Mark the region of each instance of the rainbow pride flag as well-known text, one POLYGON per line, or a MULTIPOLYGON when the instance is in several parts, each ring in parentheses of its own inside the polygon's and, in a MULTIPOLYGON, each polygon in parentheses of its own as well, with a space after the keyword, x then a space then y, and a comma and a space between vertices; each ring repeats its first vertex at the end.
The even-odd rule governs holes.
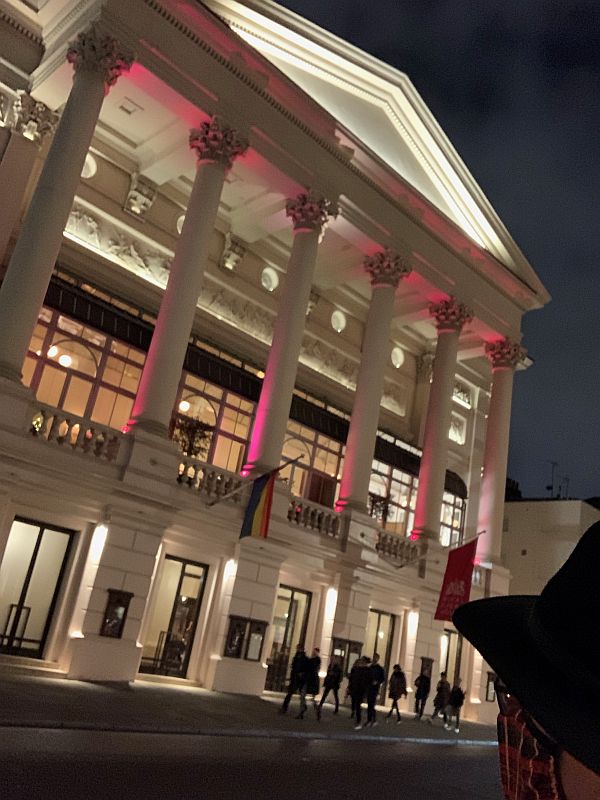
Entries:
POLYGON ((240 539, 249 536, 257 538, 267 538, 271 511, 274 486, 277 471, 273 471, 254 480, 250 497, 240 532, 240 539))

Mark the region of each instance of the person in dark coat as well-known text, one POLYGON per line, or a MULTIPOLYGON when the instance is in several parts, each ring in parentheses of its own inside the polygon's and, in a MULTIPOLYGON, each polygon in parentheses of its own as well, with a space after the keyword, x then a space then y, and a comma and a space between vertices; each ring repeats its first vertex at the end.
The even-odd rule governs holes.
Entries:
POLYGON ((370 684, 371 676, 369 667, 370 661, 369 657, 363 656, 356 660, 353 666, 349 676, 348 692, 351 698, 352 704, 352 713, 355 718, 356 725, 354 729, 359 731, 362 727, 361 720, 362 710, 361 705, 365 698, 370 684))
POLYGON ((397 724, 401 723, 401 716, 397 701, 403 696, 407 696, 407 686, 406 677, 400 665, 396 664, 393 668, 392 674, 390 677, 388 685, 388 696, 392 701, 392 705, 386 718, 386 722, 390 720, 395 709, 397 716, 397 724))
MULTIPOLYGON (((307 659, 308 663, 306 686, 306 695, 311 695, 315 709, 317 708, 316 697, 319 693, 320 689, 320 684, 319 673, 321 665, 320 648, 314 648, 311 657, 307 659)), ((303 712, 301 712, 300 718, 303 718, 303 712)))
POLYGON ((434 708, 431 716, 428 721, 431 725, 441 712, 443 715, 444 723, 447 722, 446 708, 448 704, 451 690, 450 683, 448 682, 446 672, 442 672, 436 687, 436 693, 434 697, 433 704, 434 708))
POLYGON ((334 713, 337 714, 339 710, 339 697, 338 693, 343 677, 343 672, 339 657, 334 655, 328 667, 327 674, 324 680, 323 686, 324 690, 317 710, 317 715, 320 720, 322 707, 329 693, 333 692, 335 707, 334 713))
POLYGON ((464 703, 465 697, 465 692, 460 688, 461 682, 461 678, 457 678, 449 696, 448 703, 446 710, 446 716, 447 718, 444 726, 446 730, 450 730, 452 726, 452 719, 455 718, 455 725, 454 729, 456 733, 459 733, 460 716, 460 711, 464 703))
POLYGON ((382 686, 386 678, 385 671, 379 662, 380 658, 379 654, 375 653, 369 668, 370 674, 369 686, 367 692, 367 725, 373 727, 377 725, 376 714, 376 702, 382 686))
POLYGON ((299 717, 302 718, 306 708, 306 690, 307 678, 309 667, 309 660, 306 655, 303 644, 297 644, 296 653, 292 661, 288 690, 279 713, 285 714, 294 693, 299 692, 300 696, 300 712, 299 717))
POLYGON ((430 692, 431 684, 430 676, 422 671, 416 679, 414 684, 416 688, 415 699, 415 715, 417 720, 421 720, 423 715, 426 702, 430 692))

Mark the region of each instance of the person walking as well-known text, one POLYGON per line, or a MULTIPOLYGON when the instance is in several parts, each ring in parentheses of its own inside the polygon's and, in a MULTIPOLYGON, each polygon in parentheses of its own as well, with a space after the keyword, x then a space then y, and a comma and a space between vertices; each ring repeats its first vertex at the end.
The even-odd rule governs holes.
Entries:
POLYGON ((421 720, 423 715, 426 702, 430 692, 431 682, 430 676, 426 672, 421 672, 417 677, 414 684, 417 690, 415 696, 415 719, 421 720))
POLYGON ((393 670, 388 683, 388 696, 392 701, 392 705, 388 714, 387 713, 386 721, 390 720, 395 709, 397 716, 397 724, 401 723, 401 716, 397 701, 403 696, 407 696, 407 688, 406 677, 400 665, 397 664, 393 666, 393 670))
POLYGON ((379 662, 380 658, 379 654, 375 652, 369 670, 370 674, 369 679, 369 684, 367 692, 367 726, 373 727, 377 725, 376 714, 376 703, 383 684, 386 678, 385 671, 379 662))
POLYGON ((460 688, 461 682, 461 678, 457 678, 450 693, 448 703, 446 710, 446 716, 447 718, 444 726, 446 730, 450 730, 452 727, 452 719, 455 718, 455 733, 459 733, 460 721, 460 711, 464 703, 465 697, 465 692, 460 688))
POLYGON ((307 675, 309 667, 308 661, 303 644, 299 643, 296 648, 296 653, 292 661, 288 690, 279 712, 283 714, 287 713, 289 704, 294 693, 298 692, 300 695, 300 712, 298 717, 302 719, 306 708, 306 687, 307 675))
POLYGON ((339 689, 342 681, 343 675, 342 667, 338 656, 333 656, 329 664, 326 676, 323 685, 323 692, 317 710, 317 714, 319 721, 321 718, 322 707, 330 692, 333 692, 334 701, 335 705, 334 714, 337 714, 339 710, 339 689))
POLYGON ((321 665, 320 648, 314 647, 311 657, 307 659, 308 663, 306 686, 306 695, 312 696, 313 706, 318 715, 316 698, 320 690, 320 681, 319 674, 321 665))
POLYGON ((362 702, 364 701, 370 682, 370 672, 369 668, 370 660, 368 657, 364 656, 356 660, 351 670, 349 678, 348 691, 350 695, 352 704, 352 714, 355 718, 355 730, 360 730, 362 727, 362 702))
POLYGON ((445 724, 447 721, 446 708, 448 704, 451 691, 450 683, 447 679, 447 672, 442 672, 436 687, 436 693, 434 697, 433 704, 434 708, 431 716, 428 721, 431 725, 438 716, 441 712, 445 724))

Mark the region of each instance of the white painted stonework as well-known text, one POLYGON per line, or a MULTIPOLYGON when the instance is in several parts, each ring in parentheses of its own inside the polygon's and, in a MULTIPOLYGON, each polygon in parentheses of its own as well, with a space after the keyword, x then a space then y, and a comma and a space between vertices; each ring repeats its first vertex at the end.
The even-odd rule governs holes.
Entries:
POLYGON ((513 372, 493 378, 487 355, 520 351, 522 316, 547 304, 550 297, 407 77, 268 0, 138 0, 35 5, 3 0, 4 23, 40 55, 33 68, 17 45, 0 86, 0 265, 0 648, 17 666, 25 656, 52 662, 68 678, 133 682, 141 672, 183 678, 217 690, 255 694, 284 687, 295 646, 320 647, 323 670, 334 652, 347 660, 379 648, 384 665, 403 664, 411 691, 424 659, 432 659, 433 681, 445 666, 467 686, 466 717, 492 721, 487 667, 466 642, 460 650, 452 623, 433 620, 448 547, 476 535, 483 518, 492 520, 484 560, 475 573, 472 597, 506 593, 515 552, 502 546, 502 501, 513 372), (267 539, 238 537, 255 476, 279 466, 267 539), (452 332, 440 325, 439 306, 445 307, 452 332), (449 312, 465 308, 459 325, 449 312), (336 311, 346 324, 331 326, 336 311))

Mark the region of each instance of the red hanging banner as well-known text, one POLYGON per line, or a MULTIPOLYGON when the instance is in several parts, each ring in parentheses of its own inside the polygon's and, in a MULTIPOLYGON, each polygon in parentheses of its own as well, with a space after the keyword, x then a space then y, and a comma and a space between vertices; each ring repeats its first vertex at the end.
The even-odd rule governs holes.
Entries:
POLYGON ((469 601, 470 595, 472 576, 477 545, 477 537, 470 542, 449 552, 447 565, 441 590, 437 608, 434 619, 451 621, 454 611, 463 604, 469 601))

